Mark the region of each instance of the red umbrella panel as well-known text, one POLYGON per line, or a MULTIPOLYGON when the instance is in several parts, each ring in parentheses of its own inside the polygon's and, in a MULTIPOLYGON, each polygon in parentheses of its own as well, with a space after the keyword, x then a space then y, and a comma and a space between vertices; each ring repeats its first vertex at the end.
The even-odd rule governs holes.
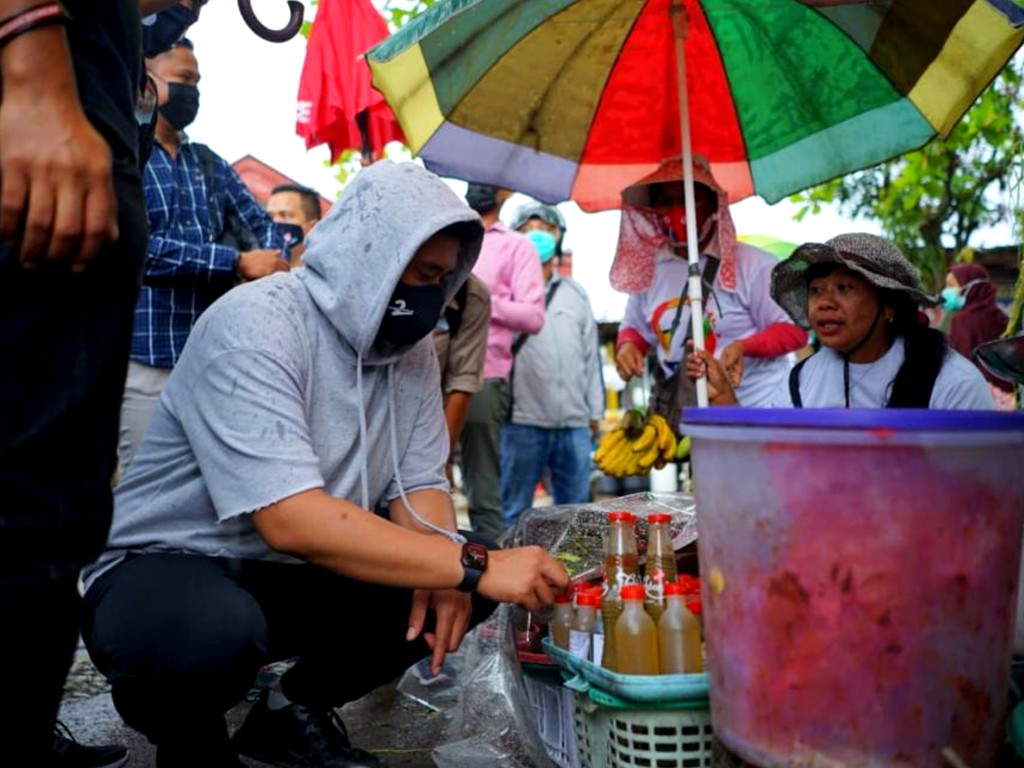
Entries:
POLYGON ((389 35, 387 23, 368 0, 321 0, 311 30, 298 91, 296 133, 305 139, 308 148, 327 143, 333 162, 347 149, 359 150, 366 156, 378 156, 388 142, 405 140, 393 114, 381 95, 372 88, 370 72, 363 54, 389 35))

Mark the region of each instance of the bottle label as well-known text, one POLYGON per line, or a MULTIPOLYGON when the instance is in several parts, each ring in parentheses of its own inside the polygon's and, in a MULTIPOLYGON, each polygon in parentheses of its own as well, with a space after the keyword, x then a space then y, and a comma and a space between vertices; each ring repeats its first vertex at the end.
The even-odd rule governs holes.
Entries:
POLYGON ((569 637, 569 652, 573 655, 586 660, 590 660, 591 656, 592 638, 591 633, 577 630, 571 630, 569 637))
POLYGON ((663 604, 664 600, 664 588, 666 577, 664 570, 660 568, 654 568, 645 576, 644 581, 646 600, 649 603, 663 604))
POLYGON ((604 644, 605 636, 602 634, 594 634, 592 638, 592 656, 590 660, 595 664, 601 666, 604 652, 604 644))

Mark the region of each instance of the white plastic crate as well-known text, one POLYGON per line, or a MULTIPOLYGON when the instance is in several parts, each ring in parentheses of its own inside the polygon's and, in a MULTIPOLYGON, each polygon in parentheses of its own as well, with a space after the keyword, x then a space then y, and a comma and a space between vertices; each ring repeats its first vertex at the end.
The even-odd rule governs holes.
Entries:
POLYGON ((608 768, 710 768, 712 761, 713 735, 710 712, 706 710, 613 710, 610 714, 608 726, 608 768))
POLYGON ((572 692, 562 686, 549 683, 524 675, 522 679, 524 687, 533 715, 533 720, 547 754, 560 768, 580 768, 574 723, 574 705, 572 692))

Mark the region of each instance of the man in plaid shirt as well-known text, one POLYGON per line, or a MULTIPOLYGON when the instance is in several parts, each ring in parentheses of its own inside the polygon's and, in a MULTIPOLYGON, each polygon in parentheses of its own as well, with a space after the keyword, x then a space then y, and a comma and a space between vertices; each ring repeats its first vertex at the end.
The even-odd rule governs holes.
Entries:
POLYGON ((142 286, 135 312, 130 362, 121 415, 119 457, 123 476, 140 444, 160 394, 199 315, 238 282, 255 279, 290 268, 281 254, 282 239, 272 222, 225 160, 203 145, 188 143, 181 131, 194 120, 198 109, 198 65, 190 42, 183 38, 171 50, 147 61, 147 69, 157 83, 161 101, 154 146, 144 172, 144 190, 150 232, 142 286), (225 234, 236 233, 235 242, 225 244, 225 234))

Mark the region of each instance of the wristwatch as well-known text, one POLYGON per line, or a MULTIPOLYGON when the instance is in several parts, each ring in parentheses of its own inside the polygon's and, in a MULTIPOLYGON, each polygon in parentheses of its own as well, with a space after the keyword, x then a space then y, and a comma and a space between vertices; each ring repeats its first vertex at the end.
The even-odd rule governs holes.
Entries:
POLYGON ((481 544, 466 541, 462 546, 461 563, 464 569, 464 576, 462 582, 458 585, 457 590, 465 592, 475 592, 479 581, 487 567, 489 553, 486 547, 481 544))

